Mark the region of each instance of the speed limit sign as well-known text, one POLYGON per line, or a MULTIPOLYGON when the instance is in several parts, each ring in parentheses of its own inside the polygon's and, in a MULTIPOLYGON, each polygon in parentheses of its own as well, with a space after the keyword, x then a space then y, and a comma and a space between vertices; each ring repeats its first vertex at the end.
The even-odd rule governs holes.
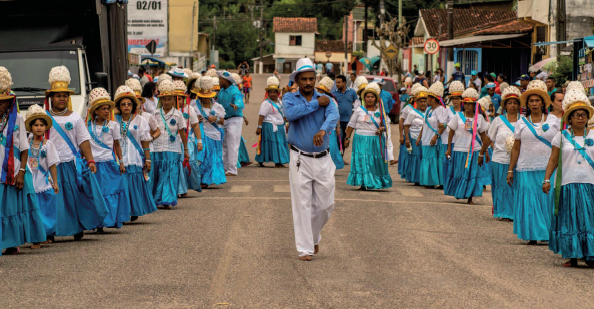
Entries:
POLYGON ((426 53, 432 55, 433 55, 439 52, 440 46, 437 40, 433 39, 429 39, 425 42, 424 47, 425 54, 426 53))

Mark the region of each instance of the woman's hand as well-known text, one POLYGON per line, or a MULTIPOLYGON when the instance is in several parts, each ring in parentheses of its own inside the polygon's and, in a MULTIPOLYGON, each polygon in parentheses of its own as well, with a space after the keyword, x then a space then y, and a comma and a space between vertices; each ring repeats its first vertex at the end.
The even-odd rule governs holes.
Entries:
POLYGON ((447 160, 448 158, 448 161, 451 157, 451 152, 449 148, 448 149, 445 154, 447 160))
POLYGON ((485 161, 486 163, 490 162, 490 156, 488 152, 489 151, 485 152, 485 161))
POLYGON ((199 117, 198 118, 199 122, 204 122, 204 118, 201 114, 197 116, 199 117))
POLYGON ((125 173, 126 171, 125 167, 123 162, 120 162, 119 168, 120 172, 121 175, 125 173))
POLYGON ((261 128, 257 128, 256 133, 256 135, 260 135, 261 133, 261 128))
POLYGON ((152 167, 151 162, 147 161, 145 161, 144 166, 144 168, 148 174, 150 172, 152 167))
POLYGON ((15 182, 15 187, 18 189, 16 190, 21 190, 24 186, 24 178, 25 172, 21 171, 20 170, 16 177, 15 182))
POLYGON ((55 194, 58 194, 59 192, 59 185, 58 187, 57 183, 54 182, 52 185, 52 187, 54 191, 55 194))
POLYGON ((345 147, 345 149, 349 147, 350 143, 350 139, 345 139, 343 146, 344 149, 345 147))
POLYGON ((406 141, 405 144, 405 146, 406 148, 410 148, 411 146, 411 145, 410 141, 406 141))
POLYGON ((513 183, 513 177, 514 179, 513 173, 512 173, 508 171, 507 178, 507 182, 509 186, 510 184, 510 187, 513 183))
POLYGON ((542 187, 543 193, 547 194, 547 196, 549 192, 551 187, 550 182, 548 183, 544 183, 542 187))
POLYGON ((97 169, 95 163, 92 163, 92 162, 88 164, 88 166, 89 170, 93 173, 96 173, 97 169))
POLYGON ((420 146, 421 140, 419 139, 417 139, 415 143, 416 146, 420 146))
POLYGON ((217 121, 217 117, 215 117, 211 115, 211 116, 208 117, 208 121, 211 123, 213 123, 217 121))
POLYGON ((197 149, 198 151, 202 151, 203 149, 203 144, 202 142, 198 142, 197 145, 197 149))
POLYGON ((430 142, 431 147, 432 146, 436 145, 438 138, 438 136, 436 135, 434 135, 430 142))
POLYGON ((400 136, 400 140, 399 141, 402 146, 405 142, 405 140, 404 136, 400 136))
POLYGON ((189 154, 188 149, 186 144, 186 147, 184 147, 184 158, 190 159, 188 158, 190 157, 189 154))
POLYGON ((478 159, 478 165, 482 167, 483 165, 484 160, 483 159, 483 155, 479 154, 478 159))
POLYGON ((376 135, 381 135, 384 131, 385 133, 385 128, 386 127, 382 126, 380 127, 379 127, 376 133, 376 135))

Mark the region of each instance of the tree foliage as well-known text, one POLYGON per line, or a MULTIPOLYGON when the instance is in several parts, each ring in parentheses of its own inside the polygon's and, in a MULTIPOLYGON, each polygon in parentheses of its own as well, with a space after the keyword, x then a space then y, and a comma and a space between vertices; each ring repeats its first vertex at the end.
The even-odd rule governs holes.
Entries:
POLYGON ((572 76, 572 71, 573 61, 570 56, 561 56, 557 58, 557 63, 551 75, 553 77, 554 77, 557 85, 563 85, 567 80, 571 80, 572 76))

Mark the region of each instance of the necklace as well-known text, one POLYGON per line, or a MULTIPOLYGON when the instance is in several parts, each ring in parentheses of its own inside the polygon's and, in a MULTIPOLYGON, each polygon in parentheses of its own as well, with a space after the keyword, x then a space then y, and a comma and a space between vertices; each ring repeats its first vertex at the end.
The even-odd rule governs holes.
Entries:
MULTIPOLYGON (((108 121, 106 120, 105 119, 101 128, 101 132, 100 132, 98 140, 100 139, 101 143, 103 143, 103 136, 106 130, 104 129, 107 127, 108 121)), ((97 125, 96 120, 91 123, 92 125, 92 129, 95 136, 97 135, 97 125)))
MULTIPOLYGON (((541 136, 543 132, 542 129, 542 125, 545 119, 545 115, 541 115, 541 120, 537 128, 536 129, 538 135, 541 136)), ((529 121, 534 127, 536 126, 532 120, 532 116, 534 115, 530 115, 529 117, 529 121)))
POLYGON ((65 115, 65 114, 68 110, 69 109, 65 109, 61 112, 54 112, 53 107, 50 111, 51 114, 55 116, 61 116, 65 115))
MULTIPOLYGON (((583 136, 584 142, 584 146, 582 146, 578 148, 579 145, 575 139, 575 135, 573 129, 571 129, 571 138, 573 141, 575 145, 574 148, 579 154, 579 151, 585 149, 586 143, 586 138, 588 134, 588 129, 584 129, 583 136)), ((582 162, 583 161, 579 158, 581 155, 576 158, 578 164, 581 164, 582 162)))
POLYGON ((132 115, 131 114, 127 123, 122 116, 121 118, 120 116, 120 130, 123 146, 123 154, 127 154, 127 144, 126 139, 127 141, 127 136, 132 119, 132 115))
POLYGON ((158 111, 160 111, 161 118, 164 125, 169 135, 169 140, 170 142, 174 142, 176 141, 176 137, 177 135, 172 134, 169 127, 167 123, 167 120, 172 117, 174 113, 173 112, 169 118, 166 118, 163 111, 163 108, 162 108, 158 111))
POLYGON ((30 155, 35 158, 39 158, 39 154, 43 144, 43 136, 41 142, 38 144, 34 142, 35 138, 33 137, 32 136, 30 143, 31 154, 30 155), (37 148, 35 147, 36 145, 37 147, 37 148))
POLYGON ((8 112, 6 112, 2 117, 2 121, 0 124, 0 145, 4 145, 5 144, 5 140, 4 131, 8 123, 8 112))

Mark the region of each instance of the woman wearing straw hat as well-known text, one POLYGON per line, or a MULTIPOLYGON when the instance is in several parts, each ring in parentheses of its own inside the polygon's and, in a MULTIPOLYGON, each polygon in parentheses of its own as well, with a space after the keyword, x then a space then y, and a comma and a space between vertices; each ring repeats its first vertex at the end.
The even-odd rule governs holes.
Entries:
POLYGON ((122 157, 126 171, 123 175, 124 181, 127 185, 128 194, 130 201, 131 209, 130 211, 131 221, 135 221, 139 217, 153 212, 157 210, 153 195, 148 184, 148 180, 151 169, 151 164, 149 143, 152 139, 149 125, 145 118, 139 115, 135 115, 133 111, 137 110, 138 100, 132 89, 126 86, 121 86, 116 90, 115 97, 115 107, 121 112, 116 116, 116 120, 119 124, 121 140, 122 157))
POLYGON ((428 91, 424 86, 420 86, 416 89, 415 102, 418 108, 411 108, 404 123, 404 135, 405 145, 409 152, 407 163, 406 180, 411 183, 415 184, 416 186, 420 185, 420 180, 422 156, 422 149, 419 137, 423 125, 425 121, 425 112, 427 108, 427 103, 428 91))
POLYGON ((202 188, 206 188, 211 185, 218 185, 226 183, 226 179, 223 162, 222 147, 224 136, 224 130, 223 128, 225 112, 224 107, 217 103, 214 99, 216 93, 212 91, 213 85, 213 78, 206 76, 202 76, 196 83, 192 91, 198 98, 196 108, 201 116, 201 121, 203 126, 202 137, 204 144, 203 150, 199 154, 198 160, 201 161, 200 169, 202 188))
MULTIPOLYGON (((462 111, 461 106, 462 95, 465 88, 461 81, 456 80, 451 82, 449 86, 449 96, 450 106, 446 108, 448 115, 446 124, 450 122, 454 117, 458 113, 462 111)), ((445 155, 447 151, 448 147, 448 140, 451 129, 446 125, 446 130, 441 134, 441 138, 442 146, 441 144, 440 154, 443 153, 442 159, 443 161, 443 168, 442 172, 443 178, 443 187, 444 193, 449 191, 449 184, 453 174, 450 174, 450 166, 451 160, 445 155)), ((456 145, 452 144, 452 148, 456 145)))
MULTIPOLYGON (((438 81, 431 86, 428 91, 428 107, 425 112, 425 119, 419 137, 422 150, 422 155, 420 179, 420 185, 430 188, 443 185, 443 162, 441 150, 441 136, 445 130, 448 118, 448 112, 441 103, 441 97, 443 96, 444 88, 442 83, 438 81)), ((445 151, 443 154, 445 158, 445 151)))
POLYGON ((372 82, 366 86, 361 95, 364 100, 364 105, 354 110, 346 130, 345 147, 349 146, 351 134, 355 131, 355 135, 353 139, 353 146, 350 172, 346 183, 353 186, 359 186, 361 190, 373 190, 384 189, 392 187, 392 181, 388 169, 387 144, 391 137, 389 130, 386 132, 385 120, 386 116, 379 103, 381 90, 378 84, 372 82))
POLYGON ((528 245, 534 245, 539 241, 548 241, 553 207, 553 196, 543 193, 541 189, 548 161, 552 148, 551 142, 559 130, 559 119, 552 115, 546 115, 546 109, 551 104, 544 81, 534 80, 528 84, 527 90, 520 97, 521 107, 527 108, 526 117, 522 118, 516 123, 514 135, 515 140, 508 170, 507 181, 510 185, 515 183, 517 191, 514 201, 514 232, 519 239, 528 240, 528 245), (515 167, 517 172, 512 172, 515 167))
MULTIPOLYGON (((59 191, 57 173, 57 166, 60 161, 57 151, 53 143, 45 138, 45 134, 52 127, 52 122, 50 118, 42 107, 34 104, 29 107, 27 111, 27 117, 25 121, 26 130, 32 134, 29 139, 28 164, 32 174, 32 184, 36 194, 40 212, 47 236, 55 234, 57 199, 57 195, 59 191)), ((36 243, 30 248, 35 249, 40 248, 40 244, 36 243)), ((51 242, 49 238, 45 243, 51 242)))
MULTIPOLYGON (((138 80, 134 79, 128 79, 126 82, 126 86, 130 87, 134 92, 138 102, 136 113, 144 118, 147 122, 149 126, 150 130, 151 141, 157 138, 161 133, 157 124, 157 122, 151 112, 145 109, 147 98, 142 96, 142 89, 138 80)), ((152 147, 151 143, 148 144, 152 147)), ((155 106, 156 108, 156 101, 155 106)))
MULTIPOLYGON (((122 156, 122 151, 120 145, 121 136, 119 123, 115 121, 110 121, 112 111, 115 106, 114 102, 111 101, 109 93, 103 88, 94 88, 89 95, 89 99, 88 122, 87 120, 88 131, 91 137, 91 147, 97 167, 97 179, 106 204, 110 212, 96 231, 102 233, 104 227, 122 228, 124 222, 129 221, 131 208, 128 190, 128 185, 122 176, 126 171, 125 165, 122 156)), ((127 86, 125 91, 133 92, 127 86)))
POLYGON ((369 84, 369 80, 364 76, 359 75, 355 80, 354 85, 358 97, 359 97, 354 103, 354 109, 357 109, 360 105, 361 107, 362 101, 361 94, 364 89, 365 91, 366 86, 369 84))
POLYGON ((464 107, 464 112, 459 112, 452 118, 448 124, 450 131, 448 138, 448 149, 446 152, 446 157, 451 160, 448 172, 451 176, 448 185, 443 187, 449 189, 445 193, 446 195, 453 196, 457 199, 468 199, 468 204, 474 204, 473 197, 478 196, 482 196, 483 189, 482 180, 482 170, 478 165, 478 159, 481 142, 486 139, 485 133, 488 128, 487 123, 476 107, 477 101, 479 96, 477 91, 472 88, 467 88, 462 95, 464 107))
POLYGON ((263 162, 271 162, 275 163, 275 167, 285 167, 284 164, 288 164, 290 160, 288 145, 285 130, 285 122, 282 103, 278 96, 280 91, 279 86, 280 82, 276 77, 272 76, 267 79, 267 86, 265 90, 269 96, 262 104, 259 111, 259 116, 258 127, 255 134, 259 136, 259 140, 257 154, 255 158, 256 162, 258 162, 260 167, 264 167, 263 162))
POLYGON ((95 175, 97 169, 90 143, 91 138, 83 119, 77 114, 68 109, 70 95, 74 92, 69 89, 70 75, 66 67, 60 66, 52 69, 49 75, 49 81, 52 88, 46 92, 46 108, 52 121, 52 126, 49 132, 49 139, 54 143, 61 161, 57 167, 57 177, 60 190, 57 197, 56 232, 52 235, 48 235, 50 240, 55 236, 74 236, 75 240, 82 240, 84 230, 94 230, 101 226, 108 213, 108 209, 95 175))
POLYGON ((0 160, 2 164, 0 168, 0 218, 2 222, 0 244, 0 249, 6 249, 5 254, 15 254, 20 251, 19 246, 29 242, 36 246, 47 239, 42 218, 33 185, 31 170, 27 168, 29 143, 27 139, 26 126, 21 115, 19 114, 16 96, 11 90, 12 79, 10 74, 5 67, 0 67, 0 160))
POLYGON ((159 128, 162 133, 159 137, 153 141, 153 157, 152 161, 153 177, 151 182, 153 195, 157 206, 161 205, 166 209, 170 209, 170 206, 176 206, 181 178, 180 171, 182 168, 182 162, 190 157, 187 145, 187 141, 185 120, 181 112, 175 108, 176 98, 175 88, 172 82, 168 81, 163 81, 159 86, 159 104, 158 108, 153 115, 157 120, 159 128))
POLYGON ((406 179, 406 173, 408 169, 408 163, 410 154, 408 150, 404 145, 406 140, 404 133, 404 123, 409 114, 417 107, 416 100, 416 96, 418 92, 418 88, 422 86, 417 83, 412 86, 409 90, 410 97, 405 104, 401 109, 399 124, 400 144, 399 149, 398 168, 398 172, 401 178, 402 179, 406 179))
POLYGON ((553 146, 542 186, 542 191, 555 198, 554 209, 550 232, 549 249, 558 254, 570 259, 564 266, 569 267, 576 267, 579 259, 583 258, 588 266, 594 267, 594 219, 592 215, 592 207, 594 200, 594 132, 587 128, 587 123, 594 113, 594 109, 584 92, 576 90, 569 90, 566 94, 563 103, 564 114, 563 121, 569 124, 571 128, 557 133, 552 142, 553 146), (553 192, 550 191, 552 177, 555 169, 559 169, 555 181, 555 187, 553 192))
MULTIPOLYGON (((491 166, 490 159, 492 156, 492 150, 491 145, 489 142, 486 152, 487 157, 486 160, 483 160, 483 164, 478 165, 482 170, 482 179, 483 189, 486 189, 486 185, 491 185, 491 166)), ((481 98, 476 102, 479 108, 479 112, 482 114, 487 123, 487 128, 489 128, 492 121, 491 116, 492 114, 489 109, 493 107, 490 96, 487 95, 481 98)), ((484 159, 484 157, 479 157, 479 159, 484 159)))
MULTIPOLYGON (((329 145, 329 149, 331 158, 337 169, 341 169, 345 166, 343 158, 340 144, 342 143, 341 139, 337 136, 337 132, 340 133, 340 124, 335 129, 330 132, 329 136, 330 140, 329 145)), ((338 104, 335 97, 331 92, 332 87, 334 86, 334 82, 331 78, 327 77, 323 77, 320 81, 318 87, 314 87, 321 93, 327 95, 330 97, 331 104, 333 104, 338 108, 338 104)))
MULTIPOLYGON (((514 140, 515 125, 522 118, 519 112, 521 91, 514 87, 509 87, 504 89, 502 96, 501 106, 505 112, 493 120, 487 133, 487 137, 482 147, 478 160, 479 165, 483 165, 489 157, 485 158, 485 153, 488 147, 493 143, 493 153, 491 157, 491 187, 493 206, 493 217, 508 220, 514 220, 514 212, 513 205, 516 191, 515 186, 507 184, 507 172, 509 169, 510 155, 514 140)), ((517 173, 514 168, 513 173, 517 173)))

